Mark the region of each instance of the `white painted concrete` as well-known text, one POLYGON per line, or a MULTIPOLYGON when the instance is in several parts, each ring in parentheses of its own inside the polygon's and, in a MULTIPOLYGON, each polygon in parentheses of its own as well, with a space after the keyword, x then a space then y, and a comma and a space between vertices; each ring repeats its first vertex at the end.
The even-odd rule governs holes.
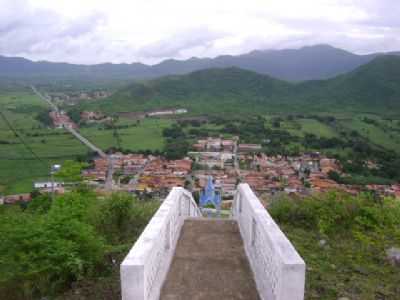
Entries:
POLYGON ((305 263, 293 246, 280 229, 247 184, 239 184, 232 208, 232 216, 238 222, 246 253, 252 268, 260 297, 264 300, 304 300, 305 272, 305 263))
POLYGON ((121 265, 121 278, 122 300, 154 300, 159 298, 161 289, 171 263, 184 220, 189 217, 200 217, 201 214, 190 193, 183 189, 176 187, 171 191, 149 223, 137 241, 124 260, 121 265))

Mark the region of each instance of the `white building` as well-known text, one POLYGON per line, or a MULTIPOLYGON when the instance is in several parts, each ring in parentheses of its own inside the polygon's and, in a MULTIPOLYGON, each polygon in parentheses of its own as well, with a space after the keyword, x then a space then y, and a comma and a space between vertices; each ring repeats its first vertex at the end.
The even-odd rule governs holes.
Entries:
POLYGON ((61 187, 65 184, 64 183, 58 182, 35 182, 34 184, 34 188, 37 189, 41 189, 54 188, 52 187, 57 188, 61 187), (54 183, 54 187, 53 185, 54 183))

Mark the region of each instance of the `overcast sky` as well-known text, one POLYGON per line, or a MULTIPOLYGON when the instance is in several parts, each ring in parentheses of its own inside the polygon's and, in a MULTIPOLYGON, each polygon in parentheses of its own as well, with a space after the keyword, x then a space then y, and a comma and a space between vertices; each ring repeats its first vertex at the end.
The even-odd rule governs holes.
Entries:
POLYGON ((187 0, 12 0, 0 0, 0 54, 10 56, 21 56, 36 60, 62 61, 88 64, 104 62, 140 62, 153 64, 168 58, 184 59, 192 57, 213 57, 223 54, 236 54, 245 53, 255 49, 269 49, 298 48, 305 45, 328 44, 362 54, 374 52, 400 50, 400 0, 187 0))

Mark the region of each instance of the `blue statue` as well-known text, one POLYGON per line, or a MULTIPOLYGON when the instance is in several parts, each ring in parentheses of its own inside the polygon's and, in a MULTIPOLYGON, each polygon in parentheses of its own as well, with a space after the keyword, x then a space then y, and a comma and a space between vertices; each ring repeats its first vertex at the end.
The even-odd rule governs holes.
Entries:
POLYGON ((221 205, 221 194, 216 192, 215 189, 212 176, 209 176, 206 187, 204 189, 201 193, 200 196, 200 207, 203 208, 209 204, 214 205, 217 211, 218 216, 220 215, 221 205))

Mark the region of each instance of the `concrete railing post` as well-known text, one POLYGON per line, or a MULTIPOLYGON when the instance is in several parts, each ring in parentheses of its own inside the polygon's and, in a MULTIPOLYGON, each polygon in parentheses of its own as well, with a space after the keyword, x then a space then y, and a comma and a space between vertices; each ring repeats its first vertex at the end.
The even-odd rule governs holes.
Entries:
POLYGON ((173 188, 153 217, 122 263, 120 271, 121 279, 121 291, 123 300, 154 300, 159 298, 160 292, 170 266, 184 220, 189 217, 200 217, 200 212, 190 193, 182 188, 173 188))
POLYGON ((303 260, 255 195, 250 188, 248 184, 240 184, 235 195, 232 211, 233 218, 237 220, 245 248, 246 254, 248 258, 253 272, 260 297, 265 300, 304 300, 305 272, 305 264, 303 260))

